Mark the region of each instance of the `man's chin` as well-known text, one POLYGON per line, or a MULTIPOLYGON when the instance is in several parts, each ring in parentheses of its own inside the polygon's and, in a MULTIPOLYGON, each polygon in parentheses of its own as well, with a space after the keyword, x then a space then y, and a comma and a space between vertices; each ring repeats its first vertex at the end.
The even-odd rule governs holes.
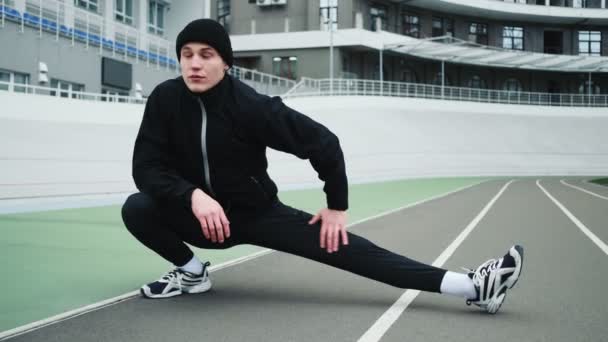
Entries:
POLYGON ((206 91, 210 88, 208 85, 198 84, 187 83, 187 85, 190 91, 194 93, 201 93, 206 91))

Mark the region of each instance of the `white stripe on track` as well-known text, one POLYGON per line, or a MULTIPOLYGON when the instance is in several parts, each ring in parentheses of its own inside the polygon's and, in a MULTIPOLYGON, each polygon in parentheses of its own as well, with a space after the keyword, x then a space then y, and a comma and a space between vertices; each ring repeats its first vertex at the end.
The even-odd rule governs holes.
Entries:
MULTIPOLYGON (((13 329, 0 332, 0 341, 14 337, 57 323, 94 311, 116 304, 135 298, 139 296, 139 289, 128 293, 62 313, 48 318, 17 327, 13 329)), ((462 191, 487 181, 481 181, 468 185, 464 186, 448 192, 441 194, 403 206, 374 215, 357 221, 348 225, 350 227, 418 205, 448 196, 449 195, 462 191)), ((274 250, 266 249, 232 260, 210 267, 208 271, 213 272, 251 260, 274 252, 274 250)))
POLYGON ((556 199, 540 184, 540 180, 537 180, 536 183, 539 188, 549 197, 580 230, 606 254, 608 255, 608 246, 592 232, 575 216, 564 206, 556 199))
MULTIPOLYGON (((420 292, 419 290, 406 290, 403 294, 376 322, 359 338, 358 342, 375 342, 380 340, 392 325, 420 292)), ((456 238, 441 254, 432 264, 434 267, 441 267, 478 224, 487 213, 493 205, 507 188, 515 180, 511 180, 504 185, 501 189, 486 205, 479 213, 456 238)))
POLYGON ((576 189, 591 195, 605 200, 608 200, 608 197, 603 196, 595 193, 588 190, 568 183, 564 180, 560 180, 561 183, 572 188, 576 189))

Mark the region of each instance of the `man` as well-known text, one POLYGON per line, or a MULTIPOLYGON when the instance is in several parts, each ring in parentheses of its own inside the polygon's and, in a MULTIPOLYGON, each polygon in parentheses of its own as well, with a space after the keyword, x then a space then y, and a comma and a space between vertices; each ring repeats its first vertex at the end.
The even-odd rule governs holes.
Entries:
POLYGON ((226 73, 234 62, 229 36, 220 24, 210 19, 199 19, 188 24, 178 35, 176 45, 182 76, 162 83, 154 89, 148 99, 135 146, 133 160, 133 178, 140 192, 129 197, 123 207, 122 214, 126 227, 143 244, 177 267, 159 279, 141 288, 142 296, 149 298, 163 298, 188 293, 206 292, 211 286, 207 266, 199 260, 185 243, 204 249, 228 248, 240 244, 253 244, 301 256, 398 287, 460 296, 491 313, 497 312, 508 290, 518 281, 523 261, 523 248, 514 245, 503 258, 490 260, 466 274, 454 273, 409 259, 381 248, 362 237, 346 232, 346 211, 348 207, 348 190, 344 159, 338 138, 325 127, 283 104, 280 98, 261 95, 226 73), (309 161, 323 182, 328 205, 314 216, 282 204, 277 197, 277 187, 267 174, 266 147, 290 153, 309 161))

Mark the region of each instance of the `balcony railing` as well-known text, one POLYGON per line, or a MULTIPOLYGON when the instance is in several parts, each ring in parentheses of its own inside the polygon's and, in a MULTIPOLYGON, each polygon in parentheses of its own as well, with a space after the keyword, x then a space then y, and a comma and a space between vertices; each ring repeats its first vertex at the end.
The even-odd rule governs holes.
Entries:
POLYGON ((334 79, 332 83, 331 79, 317 79, 303 78, 298 84, 283 96, 284 98, 291 97, 316 96, 373 96, 406 97, 492 103, 561 106, 590 107, 608 107, 608 95, 595 95, 512 91, 470 88, 454 87, 416 83, 388 82, 382 82, 374 80, 348 79, 334 79))
MULTIPOLYGON (((604 94, 593 95, 579 94, 528 92, 454 87, 416 83, 409 83, 354 79, 318 79, 302 78, 301 82, 296 83, 292 80, 282 78, 235 66, 231 72, 234 77, 248 83, 259 92, 271 95, 279 95, 284 98, 314 96, 370 96, 405 97, 508 104, 561 106, 572 107, 608 107, 608 95, 604 94)), ((19 93, 43 95, 84 100, 140 104, 145 103, 146 99, 140 96, 126 96, 73 91, 62 89, 5 82, 0 82, 0 90, 19 93)))
POLYGON ((136 63, 143 62, 159 67, 178 69, 177 61, 173 58, 175 49, 173 43, 160 37, 143 32, 134 27, 115 21, 113 13, 109 16, 112 20, 93 12, 74 6, 72 1, 63 2, 56 0, 35 0, 17 1, 24 7, 21 12, 14 6, 15 1, 0 0, 0 27, 5 27, 7 21, 14 22, 19 25, 22 33, 26 26, 38 30, 41 37, 44 32, 55 36, 55 40, 62 38, 71 40, 72 46, 77 42, 84 44, 86 49, 98 49, 100 54, 105 50, 123 59, 134 58, 136 63))
POLYGON ((259 92, 270 95, 277 95, 284 94, 296 85, 296 81, 289 79, 257 71, 234 66, 230 70, 230 74, 236 78, 250 85, 259 92))
POLYGON ((565 0, 552 3, 551 4, 551 0, 540 1, 532 0, 491 0, 494 1, 500 1, 502 2, 513 3, 531 5, 545 6, 558 7, 581 8, 596 9, 606 9, 606 0, 565 0))
MULTIPOLYGON (((0 81, 0 90, 18 93, 41 95, 84 100, 125 103, 133 103, 140 104, 145 103, 146 99, 141 96, 130 96, 73 91, 68 89, 55 88, 11 82, 4 82, 0 81)), ((259 92, 268 95, 278 95, 283 94, 296 85, 296 81, 268 74, 235 66, 229 71, 232 76, 248 84, 259 92)))

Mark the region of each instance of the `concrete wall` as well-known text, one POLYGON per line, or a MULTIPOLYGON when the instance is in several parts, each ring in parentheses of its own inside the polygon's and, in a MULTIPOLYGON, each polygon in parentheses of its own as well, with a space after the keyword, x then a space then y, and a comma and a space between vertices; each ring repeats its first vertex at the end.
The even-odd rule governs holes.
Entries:
POLYGON ((165 34, 166 39, 174 43, 178 34, 190 21, 197 19, 206 17, 206 10, 207 2, 212 0, 178 0, 171 3, 170 8, 166 15, 168 20, 166 21, 165 34))
MULTIPOLYGON (((401 98, 359 97, 290 98, 287 104, 324 124, 339 136, 346 158, 349 178, 352 183, 418 177, 511 175, 595 175, 608 174, 608 142, 605 138, 605 128, 608 124, 608 113, 603 109, 502 105, 401 98)), ((113 104, 0 92, 3 109, 0 113, 0 198, 10 198, 120 192, 134 191, 131 175, 131 153, 144 107, 140 105, 113 104)), ((290 155, 269 150, 270 172, 282 189, 321 186, 309 163, 290 155)))

